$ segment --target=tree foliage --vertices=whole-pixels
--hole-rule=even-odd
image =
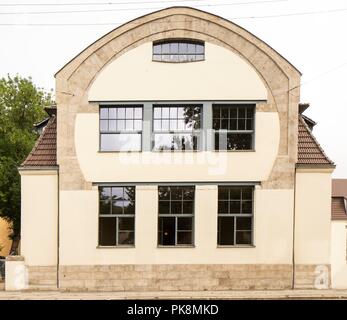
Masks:
[[[39,122],[47,116],[43,108],[52,103],[51,94],[35,86],[30,78],[23,78],[19,76],[12,77],[8,76],[0,79],[0,216],[12,224],[12,237],[19,235],[20,227],[20,177],[17,168],[25,159],[31,150],[38,136],[34,129],[33,124]]]

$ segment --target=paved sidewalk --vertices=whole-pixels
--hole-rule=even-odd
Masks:
[[[236,299],[347,299],[347,290],[279,290],[277,291],[198,291],[194,292],[190,291],[176,291],[154,292],[80,292],[38,291],[10,292],[0,291],[0,300],[107,300],[140,299],[168,299],[172,300],[179,299],[221,299],[225,300]]]

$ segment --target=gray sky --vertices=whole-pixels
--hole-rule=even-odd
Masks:
[[[227,18],[245,28],[266,42],[286,58],[302,72],[301,102],[311,102],[311,107],[304,113],[318,123],[313,132],[328,155],[337,165],[334,178],[347,178],[347,64],[347,0],[341,0],[218,0],[179,0],[175,1],[169,0],[60,0],[0,0],[0,76],[19,74],[26,77],[31,76],[37,85],[46,89],[54,89],[54,74],[67,62],[91,43],[120,24],[144,14],[174,5],[183,5],[195,7]],[[48,24],[91,24],[90,23],[109,25],[69,25],[57,26]],[[50,13],[28,14],[26,12],[45,12],[65,11],[64,13]],[[92,5],[70,5],[74,3],[94,3]],[[53,4],[61,4],[40,6],[27,4]],[[66,11],[91,11],[87,12],[70,13]],[[93,5],[106,2],[116,4]],[[40,26],[28,24],[45,24]],[[19,6],[12,4],[26,4]]]

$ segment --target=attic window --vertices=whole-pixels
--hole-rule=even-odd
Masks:
[[[163,41],[153,42],[153,61],[168,62],[172,62],[176,63],[183,62],[188,62],[201,61],[205,59],[205,51],[204,42],[193,40],[167,40]]]

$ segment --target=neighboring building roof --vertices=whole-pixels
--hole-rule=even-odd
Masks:
[[[335,164],[328,157],[318,142],[313,135],[308,125],[304,119],[302,115],[299,115],[298,128],[298,155],[297,166],[300,167],[322,166],[325,167],[335,167]]]
[[[343,197],[332,197],[331,218],[333,220],[347,220],[347,199]]]
[[[335,197],[343,197],[347,198],[347,179],[333,179],[332,182],[332,196]]]
[[[40,135],[35,145],[30,153],[22,164],[20,168],[26,168],[53,167],[57,167],[56,154],[56,116],[53,114],[49,119],[47,124]]]

